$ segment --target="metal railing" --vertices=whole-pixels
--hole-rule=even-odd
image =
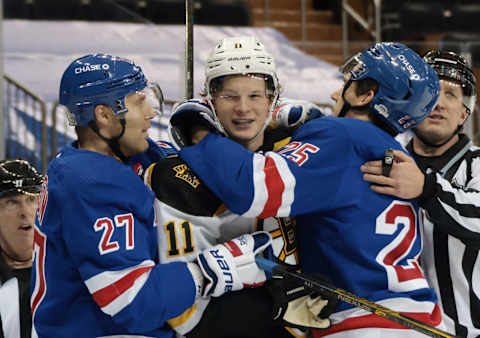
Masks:
[[[375,24],[373,28],[371,26],[369,22],[371,22],[370,18],[363,18],[355,9],[351,7],[348,0],[342,0],[342,19],[343,41],[343,56],[345,60],[351,55],[349,43],[349,17],[355,20],[363,29],[369,33],[376,42],[382,42],[381,30],[382,32],[381,21],[382,0],[372,0],[374,8],[374,20]]]
[[[301,41],[304,42],[307,40],[307,1],[305,0],[300,0],[300,11],[301,37]],[[270,12],[270,0],[264,0],[264,24],[265,26],[269,26],[271,17]]]
[[[4,101],[6,140],[6,157],[11,158],[23,158],[27,160],[44,173],[49,163],[61,148],[71,141],[74,136],[72,127],[68,126],[63,109],[58,102],[48,105],[42,98],[8,75],[4,75],[5,90]],[[168,121],[168,115],[161,117],[160,122],[156,122],[156,126],[162,126],[166,131],[166,124]],[[165,100],[165,105],[168,112],[176,101],[172,100]],[[160,137],[161,132],[154,136]]]
[[[4,74],[5,86],[4,106],[5,118],[7,125],[7,137],[11,138],[7,145],[6,157],[23,157],[31,161],[35,160],[26,154],[26,148],[17,146],[20,144],[25,144],[33,141],[34,145],[34,151],[40,151],[40,163],[35,163],[43,173],[46,169],[47,157],[47,107],[45,101],[33,92],[8,75]],[[28,124],[30,128],[36,135],[40,134],[41,143],[38,147],[34,138],[29,132],[29,128],[20,126]],[[39,119],[32,118],[39,113]],[[16,136],[13,139],[16,142],[12,142],[12,134]],[[23,116],[23,123],[20,123],[21,116]],[[28,118],[27,114],[32,117]],[[15,113],[12,114],[12,109]]]

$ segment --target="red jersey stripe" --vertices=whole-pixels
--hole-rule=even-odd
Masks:
[[[130,288],[139,277],[143,274],[151,270],[154,266],[150,266],[146,267],[142,267],[134,270],[115,282],[93,293],[93,297],[96,303],[102,308],[108,305]]]
[[[314,338],[323,337],[334,333],[351,330],[365,328],[375,328],[408,329],[407,327],[382,317],[372,314],[361,316],[348,318],[337,324],[332,325],[328,330],[312,330],[312,335]],[[414,313],[402,312],[401,314],[417,320],[421,322],[435,327],[441,323],[441,312],[437,303],[432,313]]]
[[[264,166],[265,178],[265,183],[267,191],[268,196],[267,201],[262,212],[258,217],[263,218],[276,215],[281,205],[282,201],[282,194],[285,188],[285,186],[274,160],[270,157],[266,157],[265,168]]]

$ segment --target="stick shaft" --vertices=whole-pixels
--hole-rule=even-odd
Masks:
[[[309,278],[300,273],[291,271],[283,266],[259,256],[256,256],[256,264],[262,269],[270,273],[275,272],[286,275],[288,275],[302,282],[307,287],[322,292],[327,292],[335,295],[338,299],[392,321],[432,337],[454,338],[455,336],[440,330],[434,327],[390,309],[349,292],[345,290],[333,287],[314,279]]]
[[[193,63],[193,10],[194,12],[193,4],[193,0],[185,0],[186,24],[186,36],[185,59],[185,99],[189,99],[193,98],[193,74],[194,70]]]

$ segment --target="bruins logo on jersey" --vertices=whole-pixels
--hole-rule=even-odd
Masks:
[[[189,184],[194,188],[197,188],[200,183],[199,179],[193,175],[186,164],[181,164],[176,166],[172,168],[176,173],[175,177],[179,178],[183,180]]]
[[[272,237],[272,247],[274,256],[281,261],[293,265],[298,265],[297,241],[296,238],[296,223],[294,218],[288,217],[284,218],[276,217],[271,217],[269,218],[257,220],[257,230],[268,231]]]

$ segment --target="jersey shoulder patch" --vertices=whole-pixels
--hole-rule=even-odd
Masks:
[[[285,145],[289,143],[294,130],[293,128],[286,128],[281,127],[274,129],[267,129],[265,132],[263,145],[256,151],[264,151],[262,152],[271,151],[275,151],[279,149]]]
[[[296,227],[296,220],[292,217],[270,217],[265,219],[257,219],[256,231],[268,231],[272,237],[272,248],[274,259],[276,260],[290,265],[297,266],[299,263],[297,248]],[[266,258],[272,259],[272,257],[268,257]]]
[[[170,157],[161,160],[154,164],[147,170],[145,182],[149,185],[155,194],[156,198],[162,202],[182,212],[197,216],[213,216],[223,204],[200,180],[184,161],[179,157]]]

